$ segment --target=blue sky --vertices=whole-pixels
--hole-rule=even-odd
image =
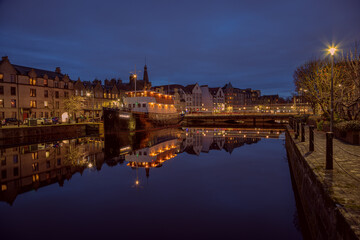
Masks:
[[[150,80],[154,85],[171,84],[191,84],[196,82],[214,87],[223,85],[230,81],[235,87],[259,89],[265,94],[290,95],[294,88],[292,76],[295,68],[310,58],[323,57],[323,51],[327,43],[336,42],[346,51],[356,40],[360,40],[360,0],[290,0],[194,1],[96,1],[9,0],[0,0],[0,54],[9,56],[10,61],[15,64],[51,70],[58,66],[73,79],[92,80],[96,78],[102,79],[116,77],[128,81],[129,72],[134,70],[134,64],[142,70],[146,55]]]

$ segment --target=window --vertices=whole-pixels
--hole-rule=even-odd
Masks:
[[[0,86],[0,95],[3,95],[4,93],[4,87],[2,86]]]
[[[0,74],[0,82],[3,82],[4,75],[1,73]]]
[[[16,95],[16,87],[11,87],[11,95]]]
[[[1,160],[1,166],[6,166],[6,157],[5,159]]]
[[[59,98],[59,92],[57,90],[55,93],[55,98]]]
[[[44,86],[48,86],[48,80],[46,79],[44,79]]]
[[[13,163],[16,164],[18,163],[18,155],[16,154],[17,155],[13,155]]]
[[[16,81],[16,75],[12,75],[10,76],[11,78],[10,79],[11,83],[15,83]]]
[[[36,85],[36,79],[34,78],[30,78],[29,80],[29,84],[32,85]]]
[[[32,164],[32,170],[35,171],[39,171],[39,164],[40,163],[36,162]]]
[[[54,83],[54,87],[57,88],[58,88],[59,84],[58,81],[55,81]]]
[[[4,107],[4,100],[2,99],[0,99],[0,107]]]
[[[131,108],[131,104],[128,104],[128,107]]]
[[[17,167],[16,166],[13,170],[13,176],[18,176],[19,174],[19,168]]]
[[[11,108],[16,108],[16,100],[15,99],[11,99]]]
[[[61,165],[61,158],[58,158],[57,161],[57,165]]]
[[[104,98],[107,98],[107,94],[105,92],[104,94]]]
[[[5,112],[0,112],[0,120],[5,118]],[[0,107],[1,107],[1,106],[0,105]]]
[[[82,89],[80,95],[83,96],[83,91]]]
[[[48,101],[44,101],[44,107],[47,108],[48,108]]]
[[[78,90],[75,90],[75,94],[77,97],[78,94]]]
[[[146,106],[145,102],[143,105],[144,109]]]
[[[33,152],[32,155],[32,160],[37,160],[38,158],[38,152]]]
[[[2,179],[6,179],[7,178],[7,174],[6,170],[2,170],[1,173],[1,177]]]
[[[35,100],[31,100],[30,103],[30,107],[35,108],[36,108],[36,101]]]
[[[45,118],[48,118],[49,117],[49,113],[47,112],[45,112]]]
[[[64,92],[64,97],[67,98],[69,97],[69,92]]]
[[[50,166],[50,161],[46,161],[46,168],[50,168],[51,164]]]
[[[36,89],[30,89],[30,97],[36,97]]]
[[[44,97],[47,98],[48,96],[48,90],[44,90]]]
[[[43,118],[43,112],[40,112],[40,117]]]
[[[58,109],[59,109],[59,101],[56,101],[55,104],[55,108]]]
[[[68,83],[64,83],[64,88],[67,89],[68,89]]]

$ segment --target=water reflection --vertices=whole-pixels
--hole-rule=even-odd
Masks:
[[[104,156],[103,150],[104,142],[102,138],[86,137],[85,138],[71,139],[45,143],[21,146],[16,146],[9,148],[0,148],[1,175],[0,184],[1,184],[0,201],[5,201],[12,205],[17,195],[52,184],[57,183],[62,187],[65,180],[70,180],[72,176],[76,173],[82,174],[85,168],[91,167],[95,167],[100,171]]]
[[[235,149],[245,145],[257,143],[263,138],[280,138],[282,129],[247,129],[225,128],[216,129],[210,128],[184,128],[182,129],[165,129],[149,132],[129,133],[119,133],[105,136],[105,138],[95,137],[86,137],[75,139],[69,139],[45,143],[5,148],[0,148],[1,175],[0,181],[1,187],[0,200],[12,205],[18,195],[56,183],[62,188],[65,180],[70,180],[74,174],[82,172],[87,168],[100,171],[104,162],[109,166],[124,165],[136,171],[135,186],[140,185],[139,175],[143,174],[149,179],[151,168],[160,168],[168,161],[180,154],[198,155],[212,151],[225,151],[231,154]]]

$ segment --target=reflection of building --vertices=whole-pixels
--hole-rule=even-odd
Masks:
[[[12,147],[13,148],[0,149],[0,182],[1,188],[0,197],[0,201],[5,201],[12,204],[17,195],[28,191],[52,184],[57,182],[62,187],[65,179],[69,180],[76,172],[81,172],[88,167],[95,167],[100,171],[104,156],[102,150],[104,141],[99,138],[93,138],[87,137],[77,139],[65,140],[54,143],[49,143]]]

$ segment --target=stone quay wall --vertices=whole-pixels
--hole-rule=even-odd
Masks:
[[[358,239],[356,235],[340,211],[337,205],[328,192],[328,190],[318,178],[300,151],[288,129],[286,130],[286,146],[289,163],[291,170],[304,212],[310,233],[313,239],[325,239],[329,240],[334,239]]]
[[[99,134],[100,124],[63,124],[59,125],[42,126],[32,127],[26,127],[0,128],[0,146],[8,146],[12,145],[19,144],[35,143],[45,141],[50,141],[60,139],[73,138],[85,136],[91,134]]]

